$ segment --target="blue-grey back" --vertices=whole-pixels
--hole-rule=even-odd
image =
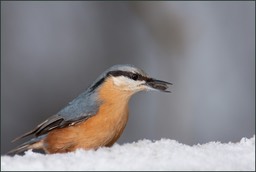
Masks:
[[[97,92],[100,86],[106,77],[108,73],[108,72],[117,70],[128,71],[132,71],[142,73],[146,75],[143,71],[137,68],[132,65],[114,65],[102,73],[93,83],[88,89],[73,100],[65,107],[60,111],[57,114],[62,117],[66,121],[73,120],[85,117],[89,117],[97,113],[97,112],[102,101],[99,99],[98,92]]]

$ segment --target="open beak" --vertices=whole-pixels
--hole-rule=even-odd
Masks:
[[[156,90],[157,90],[170,93],[172,91],[167,90],[169,86],[167,85],[172,85],[174,84],[164,81],[158,80],[151,78],[147,80],[145,84],[146,85],[151,89]]]

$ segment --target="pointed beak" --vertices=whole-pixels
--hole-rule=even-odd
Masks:
[[[164,81],[158,80],[151,78],[147,80],[145,84],[146,85],[150,88],[148,89],[158,90],[163,92],[167,92],[169,93],[172,91],[167,90],[169,86],[167,85],[172,85],[174,84]]]

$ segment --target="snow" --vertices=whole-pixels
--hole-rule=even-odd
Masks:
[[[232,170],[230,171],[238,170],[255,171],[255,134],[251,139],[243,138],[237,143],[229,143],[211,142],[201,145],[199,144],[191,146],[179,143],[175,140],[165,139],[154,141],[144,139],[137,142],[124,144],[123,145],[115,144],[113,147],[109,148],[104,147],[97,150],[78,150],[74,152],[63,154],[57,154],[47,155],[33,152],[30,150],[25,152],[25,155],[5,156],[7,155],[1,156],[1,171],[13,170],[22,170],[26,171],[30,170],[34,171],[38,170],[42,171],[47,170],[62,170],[64,171],[75,170],[79,171],[84,170]]]

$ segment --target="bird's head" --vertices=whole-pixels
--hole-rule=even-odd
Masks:
[[[155,90],[165,92],[171,92],[167,90],[168,86],[168,85],[172,85],[172,83],[155,79],[149,76],[142,70],[131,65],[115,65],[110,68],[103,73],[95,82],[90,89],[93,90],[107,83],[106,81],[111,82],[111,87],[114,89],[125,92],[135,93],[139,91],[148,90]]]

